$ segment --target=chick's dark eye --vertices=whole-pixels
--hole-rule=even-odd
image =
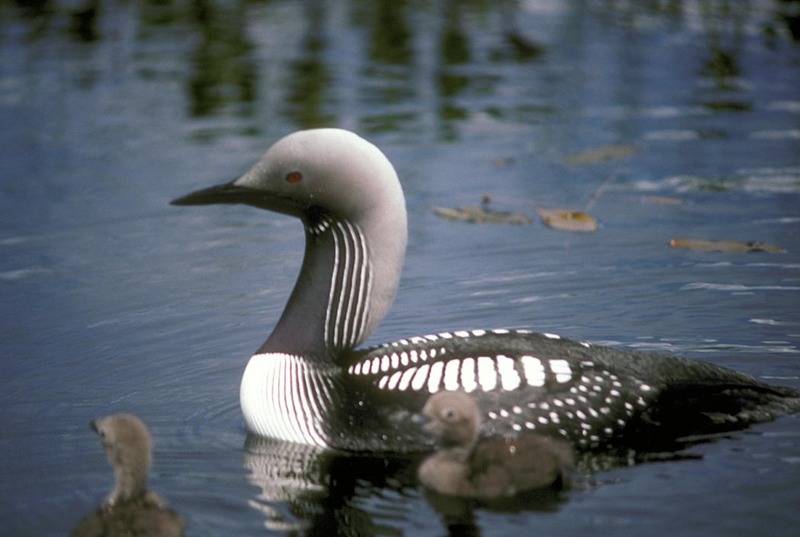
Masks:
[[[297,184],[301,182],[303,178],[302,172],[296,171],[292,171],[287,174],[285,178],[286,181],[291,184]]]

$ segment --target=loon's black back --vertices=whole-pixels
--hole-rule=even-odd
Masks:
[[[687,437],[733,430],[800,410],[800,394],[789,388],[770,386],[750,376],[715,365],[654,352],[624,351],[526,331],[479,330],[417,337],[350,353],[345,360],[351,392],[365,399],[371,413],[391,412],[397,424],[399,407],[410,413],[420,409],[428,396],[440,390],[460,390],[470,392],[482,408],[485,434],[512,434],[529,430],[567,439],[583,451],[625,446],[647,451],[673,448]]]

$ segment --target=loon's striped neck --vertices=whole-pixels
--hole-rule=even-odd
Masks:
[[[365,339],[372,327],[371,304],[374,271],[370,258],[367,240],[361,228],[350,221],[324,215],[304,222],[306,234],[306,249],[300,273],[282,316],[271,334],[257,353],[280,352],[329,362],[345,350],[351,349]]]
[[[306,226],[309,242],[317,240],[333,240],[333,255],[328,296],[325,312],[323,336],[326,348],[337,354],[358,344],[365,338],[369,311],[369,301],[373,278],[373,271],[364,234],[358,226],[345,220],[337,220],[330,218],[324,218],[315,224]]]

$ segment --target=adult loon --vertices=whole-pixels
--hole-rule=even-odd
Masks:
[[[433,392],[459,389],[475,396],[484,414],[484,431],[509,435],[524,430],[565,438],[581,450],[633,445],[642,448],[679,437],[742,427],[800,410],[800,393],[790,389],[770,386],[744,374],[708,364],[655,353],[624,351],[526,331],[476,330],[411,337],[368,349],[357,349],[385,315],[397,291],[407,242],[407,219],[403,191],[393,166],[378,148],[352,132],[339,129],[314,129],[296,132],[278,140],[248,172],[232,182],[196,191],[171,202],[176,205],[245,204],[300,218],[305,228],[306,247],[299,276],[286,306],[272,333],[251,358],[241,380],[240,401],[247,430],[258,435],[328,448],[361,451],[403,451],[427,449],[432,441],[410,418]]]

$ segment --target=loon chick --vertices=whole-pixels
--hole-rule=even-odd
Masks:
[[[471,396],[459,391],[445,391],[431,395],[421,413],[428,420],[423,427],[439,438],[442,448],[424,460],[418,470],[419,481],[426,487],[444,495],[483,499],[513,496],[529,490],[551,487],[556,490],[570,487],[569,469],[574,463],[572,449],[566,442],[534,433],[522,433],[514,437],[502,436],[479,438],[481,417],[479,407]]]
[[[92,514],[83,519],[72,533],[72,537],[109,536],[107,537],[133,535],[145,537],[167,537],[184,535],[185,523],[181,515],[169,508],[157,494],[146,489],[147,477],[152,463],[151,436],[146,426],[137,416],[130,414],[116,414],[92,421],[89,425],[97,434],[115,474],[116,482],[115,487],[100,507]]]
[[[464,390],[480,400],[486,432],[503,434],[529,430],[566,439],[584,451],[613,446],[646,448],[684,436],[738,428],[800,410],[800,393],[790,389],[770,386],[749,376],[720,367],[661,354],[619,350],[572,341],[549,334],[504,330],[477,330],[419,336],[365,349],[358,348],[384,317],[397,291],[407,242],[407,218],[402,188],[393,166],[377,147],[351,132],[338,129],[315,129],[296,132],[278,140],[248,172],[230,183],[199,190],[172,201],[173,205],[245,204],[299,218],[305,229],[305,254],[294,289],[273,332],[249,360],[240,385],[240,402],[247,430],[258,435],[315,446],[364,451],[405,451],[430,449],[430,439],[410,418],[432,393],[442,390]]]

